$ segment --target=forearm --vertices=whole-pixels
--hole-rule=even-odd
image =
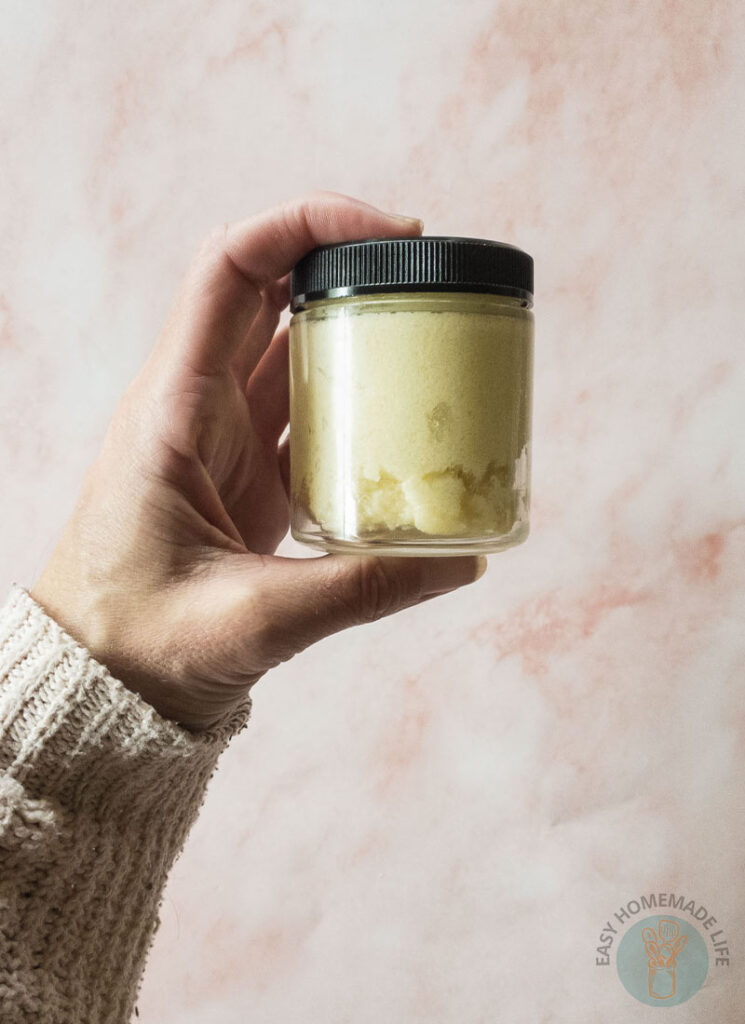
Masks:
[[[203,799],[204,791],[227,739],[247,721],[251,698],[211,731],[195,735],[161,717],[99,664],[19,587],[14,587],[0,613],[0,1018],[5,1022],[125,1022],[130,1019],[146,956],[158,922],[157,911],[167,873],[181,849]]]

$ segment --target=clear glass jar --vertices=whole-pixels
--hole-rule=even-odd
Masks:
[[[523,542],[529,531],[533,323],[530,298],[487,293],[413,290],[377,292],[296,302],[290,326],[291,533],[296,540],[327,551],[405,555],[487,553]]]

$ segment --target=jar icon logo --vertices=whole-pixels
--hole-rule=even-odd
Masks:
[[[648,959],[649,971],[649,996],[655,999],[670,999],[676,994],[676,975],[678,956],[687,943],[687,935],[681,935],[679,926],[675,920],[661,918],[658,922],[657,931],[651,927],[644,927],[641,936]]]
[[[658,913],[635,922],[622,937],[616,955],[616,967],[619,979],[630,995],[645,1005],[660,1008],[672,1007],[688,1000],[698,992],[705,982],[710,967],[706,941],[692,922],[670,914],[663,916]]]

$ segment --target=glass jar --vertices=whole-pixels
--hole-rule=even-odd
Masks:
[[[291,289],[290,392],[291,532],[296,540],[324,551],[405,555],[449,555],[494,552],[524,541],[529,531],[530,462],[533,339],[532,258],[517,248],[482,239],[426,237],[413,239],[373,240],[314,249],[293,269]]]

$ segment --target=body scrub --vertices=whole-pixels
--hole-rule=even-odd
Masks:
[[[530,448],[533,335],[533,265],[531,257],[515,247],[481,239],[427,237],[395,240],[373,240],[315,248],[294,268],[291,289],[290,360],[291,527],[293,538],[322,550],[388,554],[459,554],[497,551],[526,539],[529,527]]]

